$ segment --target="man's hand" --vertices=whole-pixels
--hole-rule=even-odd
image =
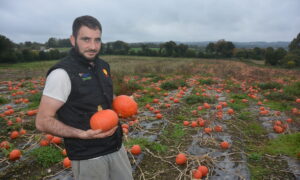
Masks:
[[[114,134],[114,133],[118,127],[119,126],[115,126],[115,127],[107,131],[103,132],[101,131],[103,130],[94,130],[90,129],[79,134],[79,138],[82,139],[90,139],[103,138],[108,137]]]

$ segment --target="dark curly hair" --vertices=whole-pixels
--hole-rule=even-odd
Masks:
[[[81,27],[82,26],[86,26],[91,29],[99,29],[101,33],[102,32],[102,28],[100,22],[95,18],[91,16],[87,15],[83,16],[81,16],[76,18],[73,23],[72,30],[73,31],[72,34],[74,37],[77,37],[78,32]]]

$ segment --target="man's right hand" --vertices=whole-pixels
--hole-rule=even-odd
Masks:
[[[118,127],[119,126],[115,126],[115,127],[109,130],[104,132],[101,130],[94,130],[90,129],[79,134],[79,138],[82,139],[90,139],[103,138],[108,137],[114,134],[114,133]]]

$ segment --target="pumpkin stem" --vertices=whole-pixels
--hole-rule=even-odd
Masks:
[[[101,105],[98,105],[98,111],[102,111],[103,109]]]

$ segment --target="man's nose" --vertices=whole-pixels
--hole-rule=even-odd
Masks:
[[[96,49],[97,44],[96,43],[95,41],[91,41],[90,46],[91,49]]]

